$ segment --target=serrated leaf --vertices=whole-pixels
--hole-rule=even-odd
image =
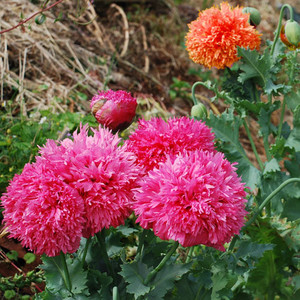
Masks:
[[[266,106],[261,109],[258,118],[258,122],[260,126],[260,133],[263,137],[267,138],[272,131],[274,132],[275,131],[275,127],[270,121],[271,114],[278,109],[279,109],[280,105],[280,101],[275,101],[275,102],[271,104],[267,104]]]
[[[211,127],[217,139],[218,139],[222,142],[221,147],[222,151],[224,152],[227,159],[231,162],[238,162],[237,171],[238,175],[242,177],[242,181],[246,183],[246,187],[247,186],[253,189],[259,184],[260,178],[260,171],[254,167],[247,157],[243,148],[240,143],[239,138],[239,129],[242,123],[241,119],[233,115],[233,111],[224,113],[220,116],[211,115],[209,119],[205,120],[206,124]]]
[[[300,103],[300,90],[296,91],[298,92],[293,91],[287,95],[285,96],[285,100],[289,109],[293,111],[293,110],[297,109],[296,108]]]
[[[165,265],[163,269],[157,273],[154,280],[152,284],[153,288],[149,294],[147,294],[147,299],[150,300],[158,300],[163,299],[164,295],[170,290],[174,287],[174,283],[177,279],[178,281],[182,275],[186,273],[190,270],[191,264],[180,265],[178,264],[168,264],[170,265]]]
[[[120,225],[122,226],[117,227],[117,231],[120,232],[121,232],[122,235],[126,237],[130,236],[131,234],[139,231],[139,230],[135,228],[131,228],[126,226]]]
[[[293,149],[297,152],[300,152],[300,105],[298,105],[294,111],[294,119],[293,123],[294,127],[289,136],[286,142],[286,147],[290,147],[288,148]]]
[[[297,152],[295,155],[294,159],[290,161],[288,160],[285,161],[284,164],[285,167],[289,172],[292,177],[299,177],[300,171],[300,152]]]
[[[259,244],[249,241],[242,241],[239,245],[239,247],[235,255],[236,255],[237,258],[245,258],[250,257],[256,259],[258,259],[263,256],[264,252],[270,250],[271,250],[275,247],[274,246],[273,244]]]
[[[266,174],[275,172],[280,171],[280,167],[277,160],[274,158],[269,161],[265,163],[265,167],[263,173],[263,175],[267,175]]]
[[[265,87],[269,78],[269,71],[271,67],[271,61],[270,57],[267,53],[262,56],[255,50],[251,50],[238,47],[238,56],[240,56],[244,59],[241,61],[245,62],[239,67],[245,73],[241,73],[238,79],[242,83],[251,78],[256,78],[261,86]]]
[[[134,295],[135,299],[136,299],[140,296],[144,295],[150,291],[150,287],[145,285],[144,286],[144,281],[151,270],[149,269],[148,269],[147,265],[141,262],[134,262],[130,264],[125,264],[121,265],[122,271],[118,273],[123,276],[124,279],[128,284],[126,288],[127,292]]]
[[[62,256],[50,257],[43,255],[42,259],[44,264],[40,267],[45,270],[45,276],[48,290],[56,296],[57,294],[65,298],[71,297],[73,293],[75,296],[76,294],[89,295],[86,284],[87,282],[87,272],[83,270],[81,261],[74,259],[73,260],[69,258],[66,260],[72,285],[71,293],[67,289],[65,284],[64,277],[65,277],[63,264],[62,260],[63,258]]]
[[[205,300],[211,300],[211,296],[207,289],[204,287],[208,284],[204,284],[203,282],[208,282],[209,280],[209,285],[213,284],[212,283],[211,278],[211,272],[209,271],[205,271],[201,273],[197,273],[197,278],[193,277],[190,273],[183,275],[181,279],[177,282],[176,283],[176,291],[175,295],[171,298],[172,300],[193,299],[197,299],[196,296],[200,294],[202,294],[202,299]],[[202,289],[203,293],[200,293]],[[206,296],[205,298],[204,294],[205,292]],[[210,289],[210,287],[207,288]]]
[[[49,292],[48,295],[54,294],[52,295],[56,297],[59,295],[66,298],[70,295],[70,293],[66,288],[63,278],[63,266],[59,256],[55,257],[48,257],[44,255],[42,257],[43,265],[41,265],[41,268],[45,271],[46,285]],[[48,298],[46,299],[50,299],[52,298]]]
[[[110,290],[109,286],[113,281],[112,277],[108,276],[106,273],[102,273],[98,270],[94,269],[89,269],[88,272],[88,283],[89,291],[97,291],[98,299],[104,300],[110,298],[111,296]]]
[[[221,265],[217,266],[216,265],[212,267],[213,276],[212,277],[213,286],[212,290],[211,299],[217,300],[219,299],[223,299],[219,293],[220,291],[222,294],[226,293],[227,295],[226,290],[230,290],[231,287],[234,283],[235,279],[237,279],[237,275],[235,275],[230,272],[222,267]],[[225,288],[229,285],[227,289]]]

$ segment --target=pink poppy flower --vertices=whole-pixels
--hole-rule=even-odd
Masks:
[[[148,121],[141,119],[138,123],[138,128],[131,134],[126,142],[129,150],[136,154],[138,163],[145,168],[146,171],[151,170],[158,165],[159,162],[165,162],[167,154],[174,157],[179,153],[185,150],[194,150],[199,149],[203,150],[214,151],[214,135],[209,127],[203,122],[187,118],[188,117],[182,117],[180,118],[171,118],[166,122],[160,118],[153,118]]]
[[[38,254],[45,254],[49,256],[55,256],[59,255],[61,250],[64,253],[73,253],[79,248],[84,221],[83,215],[84,211],[84,203],[77,190],[68,185],[57,176],[48,166],[43,160],[38,160],[37,163],[25,165],[24,169],[21,175],[16,175],[1,198],[2,205],[4,208],[3,214],[4,218],[3,222],[10,232],[10,236],[20,240],[23,246],[28,248]]]
[[[137,220],[144,229],[152,228],[155,234],[161,239],[178,241],[184,247],[202,244],[224,251],[224,243],[229,242],[233,235],[238,234],[244,223],[246,195],[243,184],[235,172],[236,168],[225,159],[223,154],[197,150],[179,154],[175,160],[168,157],[166,161],[143,177],[140,183],[141,187],[135,190],[135,197],[134,210],[137,216]]]
[[[140,168],[135,164],[136,158],[134,154],[127,151],[126,146],[119,147],[120,139],[105,128],[93,129],[93,136],[88,136],[88,126],[81,127],[79,134],[76,131],[73,135],[73,140],[69,139],[63,140],[59,146],[54,141],[49,141],[44,148],[41,148],[41,153],[43,158],[53,165],[57,173],[71,186],[77,190],[84,200],[84,217],[86,221],[83,230],[83,236],[86,237],[92,236],[103,228],[107,228],[111,226],[116,227],[124,223],[124,220],[132,213],[131,203],[133,195],[132,189],[136,186],[136,181],[140,174]]]

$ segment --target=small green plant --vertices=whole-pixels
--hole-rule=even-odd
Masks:
[[[97,125],[92,115],[85,116],[79,113],[73,113],[69,112],[57,114],[46,111],[42,111],[38,113],[39,118],[25,118],[20,115],[16,116],[12,116],[9,108],[5,111],[0,113],[0,144],[1,148],[0,159],[0,192],[4,191],[9,182],[13,177],[15,173],[20,173],[22,170],[25,164],[32,161],[38,152],[38,145],[43,145],[49,139],[63,139],[70,133],[71,133],[78,127],[80,123],[88,123],[93,126]]]
[[[170,86],[169,94],[172,100],[176,99],[174,98],[188,99],[190,98],[189,93],[190,93],[191,85],[191,84],[185,81],[183,81],[175,77],[172,78],[173,83]]]

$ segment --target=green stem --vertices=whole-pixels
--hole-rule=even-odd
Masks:
[[[154,270],[150,272],[145,280],[144,284],[147,285],[157,273],[161,270],[172,255],[175,252],[179,245],[179,244],[176,240],[173,245],[169,251],[159,264]]]
[[[139,242],[136,256],[135,260],[138,260],[139,258],[142,254],[144,246],[144,242],[147,232],[147,230],[145,229],[143,229],[139,236]]]
[[[189,263],[191,261],[195,247],[196,246],[193,246],[189,248],[189,251],[187,256],[186,263]]]
[[[248,126],[246,121],[245,120],[244,118],[243,120],[243,124],[249,139],[251,146],[256,158],[258,163],[261,170],[265,169],[264,168],[263,164],[258,154],[256,147],[252,138],[251,133]]]
[[[103,230],[99,232],[96,234],[96,237],[98,241],[100,248],[101,253],[102,251],[102,257],[111,276],[113,277],[115,283],[116,281],[116,276],[113,268],[111,264],[107,253],[105,241],[105,229],[101,229]]]
[[[285,113],[286,103],[286,97],[284,97],[282,105],[281,113],[280,118],[280,122],[278,128],[278,138],[280,138],[282,131],[283,121]],[[294,51],[294,56],[291,70],[289,78],[289,83],[291,84],[294,78],[293,78],[294,76],[295,66],[297,62],[297,51]]]
[[[280,122],[278,128],[278,133],[277,137],[279,138],[281,137],[283,122],[284,117],[285,113],[286,103],[286,97],[284,97],[282,105],[281,113],[280,118]]]
[[[291,178],[285,181],[270,194],[260,205],[257,210],[253,215],[251,219],[246,223],[242,229],[242,231],[243,231],[256,220],[257,216],[260,214],[263,209],[277,193],[279,193],[283,188],[289,184],[295,182],[299,182],[300,184],[300,178]],[[237,239],[237,236],[235,236],[232,240],[230,245],[228,249],[230,251],[232,250],[234,246]]]
[[[278,40],[280,33],[282,21],[283,16],[283,12],[285,8],[288,8],[290,12],[290,20],[292,21],[294,20],[293,9],[290,4],[284,4],[281,8],[280,13],[278,25],[276,30],[276,34],[272,45],[271,52],[270,51],[271,56],[273,55],[275,48],[275,46]]]
[[[113,300],[118,300],[118,290],[117,286],[114,286],[113,289]]]
[[[84,251],[82,257],[82,263],[84,264],[86,257],[89,246],[91,242],[91,238],[88,238],[85,245]]]
[[[72,289],[72,284],[68,268],[66,261],[66,258],[64,253],[62,251],[61,254],[60,254],[63,267],[64,275],[64,279],[65,285],[69,292],[70,291],[71,293]]]
[[[198,102],[195,96],[195,88],[199,85],[203,85],[203,83],[199,81],[197,82],[195,82],[192,87],[191,93],[192,95],[192,99],[194,103],[195,106],[196,104],[197,106]]]

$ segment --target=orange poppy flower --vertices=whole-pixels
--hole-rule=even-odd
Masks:
[[[197,19],[189,24],[188,25],[190,29],[186,36],[186,45],[190,58],[195,62],[203,65],[208,68],[215,67],[219,69],[223,69],[226,67],[230,67],[232,64],[240,59],[237,55],[237,46],[245,48],[255,49],[259,49],[261,40],[260,39],[261,34],[258,33],[254,27],[248,23],[249,14],[243,13],[241,7],[231,8],[227,2],[220,3],[220,8],[214,7],[199,12],[199,15]]]

